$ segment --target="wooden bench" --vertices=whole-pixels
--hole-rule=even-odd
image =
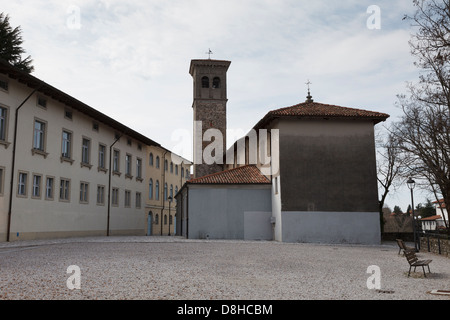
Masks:
[[[408,277],[410,276],[411,268],[414,267],[414,273],[416,269],[416,267],[421,266],[423,269],[424,275],[426,278],[425,267],[426,266],[427,266],[430,274],[431,274],[429,264],[430,262],[431,264],[432,260],[418,260],[418,259],[414,251],[404,251],[405,256],[410,266],[409,270]]]
[[[410,247],[406,246],[402,239],[396,239],[398,246],[399,246],[399,250],[398,254],[399,256],[402,250],[405,252],[410,251],[415,251],[415,248]]]

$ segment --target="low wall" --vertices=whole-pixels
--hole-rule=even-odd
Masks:
[[[450,258],[450,240],[446,239],[439,239],[431,236],[427,237],[426,236],[420,238],[420,251],[425,252],[431,252],[436,254],[440,254]]]

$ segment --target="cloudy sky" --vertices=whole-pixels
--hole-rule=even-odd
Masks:
[[[191,143],[192,125],[192,79],[188,72],[190,60],[208,58],[206,52],[211,49],[213,53],[212,58],[232,61],[228,74],[228,127],[232,135],[228,142],[232,142],[234,134],[248,131],[270,110],[293,105],[305,101],[307,93],[306,81],[312,81],[311,92],[315,101],[388,113],[391,117],[380,129],[402,114],[394,105],[397,94],[406,92],[405,82],[417,80],[418,74],[409,51],[408,41],[412,32],[408,21],[402,21],[403,16],[414,11],[411,0],[383,1],[350,0],[336,1],[278,0],[68,0],[16,0],[3,2],[1,10],[10,16],[12,27],[20,25],[23,31],[24,47],[34,60],[35,71],[33,75],[84,102],[165,146],[191,159],[192,147],[179,147]],[[389,205],[399,204],[406,211],[409,192],[402,190],[388,199]],[[186,136],[188,141],[179,142]]]

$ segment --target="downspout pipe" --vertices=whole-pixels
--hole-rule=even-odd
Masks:
[[[114,146],[120,139],[124,134],[123,132],[111,145],[109,149],[110,153],[108,154],[110,155],[109,160],[109,167],[108,186],[108,198],[107,217],[107,235],[109,238],[110,234],[110,221],[111,201],[111,183],[113,170],[112,165],[112,161],[113,153],[112,151]]]
[[[44,85],[40,84],[37,88],[32,91],[22,103],[18,107],[15,112],[14,135],[13,141],[12,160],[11,172],[10,187],[10,192],[8,212],[7,235],[7,242],[10,242],[10,236],[12,216],[12,205],[13,199],[14,179],[15,165],[16,155],[17,137],[18,123],[18,119],[19,111],[30,98]]]

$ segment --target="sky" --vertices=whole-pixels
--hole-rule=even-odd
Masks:
[[[193,86],[189,68],[191,59],[207,59],[209,48],[213,52],[211,59],[228,60],[232,62],[227,75],[228,102],[227,107],[228,145],[247,132],[270,110],[294,105],[306,100],[308,79],[313,99],[318,102],[382,112],[391,115],[387,122],[376,125],[376,130],[381,132],[393,121],[398,120],[402,113],[395,105],[398,94],[407,93],[406,83],[418,81],[419,70],[414,66],[408,42],[413,31],[408,21],[401,18],[414,12],[412,0],[382,1],[351,0],[335,1],[281,0],[131,0],[22,0],[4,1],[0,10],[9,15],[12,27],[21,26],[25,49],[32,58],[35,69],[33,75],[161,144],[165,147],[192,160]],[[388,206],[398,205],[405,211],[410,201],[409,189],[402,187],[387,198]],[[425,202],[427,194],[415,189],[416,203]]]

